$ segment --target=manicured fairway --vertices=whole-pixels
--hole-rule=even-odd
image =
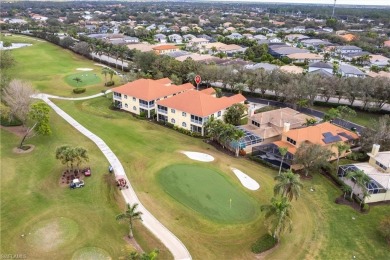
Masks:
[[[61,96],[75,97],[92,95],[108,89],[104,84],[104,77],[101,73],[103,67],[95,65],[96,62],[90,60],[82,56],[76,54],[71,51],[45,41],[25,36],[14,35],[3,37],[3,38],[12,42],[21,43],[31,43],[32,46],[11,50],[16,62],[15,66],[10,69],[9,72],[11,77],[28,81],[40,92]],[[77,86],[76,82],[72,80],[66,80],[67,75],[79,74],[82,73],[96,75],[99,80],[94,81],[88,80],[88,87],[85,93],[81,94],[73,94],[73,88]],[[118,86],[121,82],[121,80],[118,76],[114,75],[113,79]],[[84,68],[93,69],[93,71],[78,71],[79,68]]]
[[[100,71],[98,72],[93,71],[91,72],[82,72],[69,75],[68,74],[65,78],[65,82],[71,86],[76,87],[83,87],[92,85],[97,84],[101,82],[100,76],[99,76],[96,74],[101,72]],[[77,78],[81,81],[76,81],[76,79]]]
[[[196,165],[186,164],[175,164],[167,167],[161,170],[158,175],[158,181],[163,187],[165,191],[178,201],[210,219],[222,222],[241,222],[253,219],[257,213],[256,203],[253,198],[242,192],[239,188],[228,181],[223,175],[218,172],[208,168]]]

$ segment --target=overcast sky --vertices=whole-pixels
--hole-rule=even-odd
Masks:
[[[335,0],[239,0],[237,1],[254,2],[272,2],[291,3],[304,3],[325,4],[333,4]],[[386,5],[390,6],[390,0],[337,0],[337,4],[342,4],[357,5],[355,4],[362,5]]]

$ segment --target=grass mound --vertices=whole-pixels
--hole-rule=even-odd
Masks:
[[[105,260],[112,259],[108,252],[100,248],[94,247],[86,247],[78,250],[73,254],[72,259],[73,260]]]
[[[211,169],[195,165],[185,164],[175,164],[167,167],[161,170],[158,175],[158,180],[166,192],[178,201],[210,219],[215,221],[232,223],[249,221],[257,215],[257,207],[255,201],[248,195],[229,182],[223,175]]]
[[[26,235],[27,243],[35,249],[41,251],[45,252],[49,252],[55,250],[64,245],[73,241],[76,237],[79,231],[79,226],[74,220],[66,218],[60,217],[62,218],[55,218],[46,220],[39,222],[34,226],[30,232],[32,234]]]
[[[272,248],[277,244],[277,240],[275,238],[268,234],[265,234],[265,235],[261,237],[252,245],[251,250],[252,252],[257,254],[268,250]]]
[[[83,87],[100,83],[101,81],[100,77],[95,73],[93,72],[79,72],[81,73],[70,74],[72,75],[67,75],[65,78],[65,82],[71,86],[74,87]]]

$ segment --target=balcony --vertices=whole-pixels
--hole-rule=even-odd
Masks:
[[[146,105],[148,104],[139,103],[139,106],[143,108],[153,108],[156,106],[154,104]]]
[[[158,109],[158,113],[167,114],[167,110]]]
[[[193,119],[191,119],[191,122],[196,124],[203,125],[202,121]]]

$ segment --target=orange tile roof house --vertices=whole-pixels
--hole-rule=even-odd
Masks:
[[[164,54],[177,51],[178,49],[179,51],[179,47],[172,45],[162,45],[158,46],[151,48],[158,54]]]
[[[167,78],[157,80],[147,79],[139,79],[121,86],[112,89],[113,93],[113,98],[115,106],[122,109],[139,115],[142,113],[146,113],[148,117],[152,116],[153,112],[155,112],[155,105],[156,101],[170,97],[192,89],[194,88],[192,84],[189,83],[177,86],[172,84],[171,80]]]
[[[240,94],[229,97],[216,98],[211,90],[207,89],[208,90],[199,91],[193,90],[184,92],[180,94],[163,100],[157,101],[158,108],[157,113],[157,120],[164,122],[168,122],[182,128],[203,134],[204,134],[204,124],[212,115],[216,119],[222,119],[223,115],[228,108],[234,104],[238,103],[242,103],[247,99]]]
[[[352,145],[359,139],[359,136],[355,133],[335,125],[328,122],[324,122],[316,125],[298,129],[290,130],[289,126],[285,126],[281,140],[272,143],[259,146],[253,148],[252,154],[279,167],[281,160],[281,156],[278,150],[279,147],[286,147],[288,150],[284,163],[283,168],[289,168],[298,169],[302,167],[292,164],[293,157],[300,145],[304,143],[318,144],[336,153],[337,149],[334,145],[339,142],[343,142]],[[340,156],[343,157],[350,153],[349,150]]]

